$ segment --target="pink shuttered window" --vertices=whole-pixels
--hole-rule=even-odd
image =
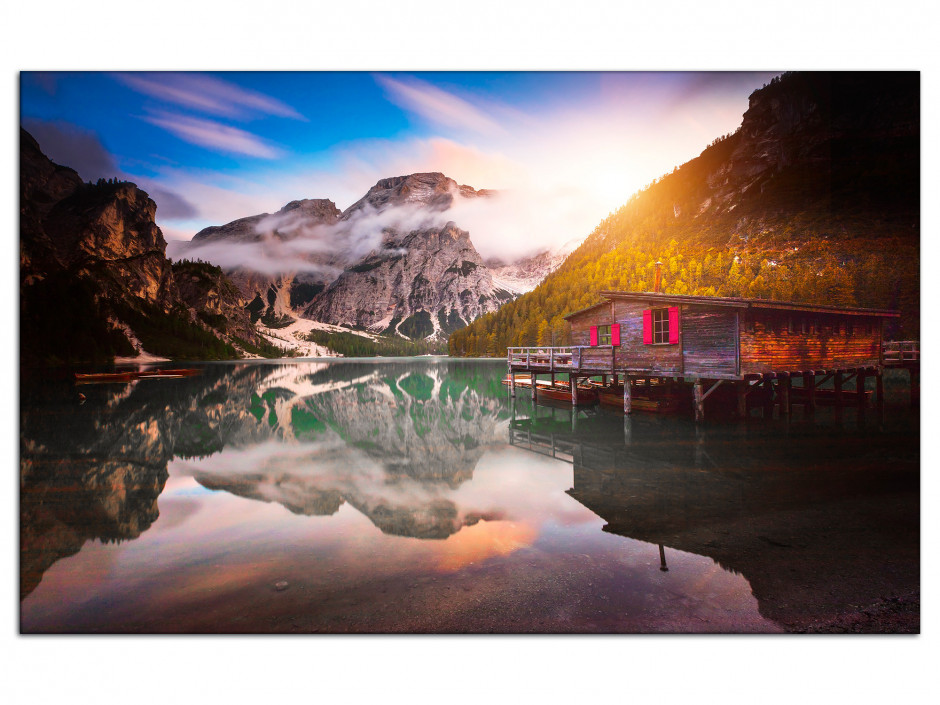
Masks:
[[[679,344],[679,307],[670,307],[668,315],[669,325],[669,344]]]
[[[611,327],[611,344],[618,347],[621,343],[620,332],[620,324],[613,324]]]
[[[590,346],[598,346],[598,326],[590,326]]]
[[[643,317],[643,343],[649,345],[679,344],[679,307],[670,307],[668,308],[645,310]]]

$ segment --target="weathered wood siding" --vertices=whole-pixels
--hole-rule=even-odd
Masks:
[[[753,331],[741,320],[741,374],[782,371],[841,369],[880,365],[881,335],[881,321],[878,317],[848,316],[813,316],[813,330],[807,333],[790,331],[786,319],[770,315],[748,314],[754,316]],[[852,334],[847,334],[846,325],[851,322],[853,326]],[[865,323],[871,324],[871,333],[865,331]]]
[[[571,327],[571,344],[574,346],[586,346],[590,345],[590,327],[600,325],[608,325],[612,324],[610,309],[610,305],[602,305],[571,317],[569,320]]]
[[[683,352],[684,372],[690,375],[725,378],[737,375],[737,345],[736,330],[737,322],[735,310],[705,309],[698,307],[682,306],[680,320],[682,337],[681,342]]]
[[[682,365],[681,344],[660,344],[644,345],[643,340],[643,311],[652,307],[646,304],[615,299],[613,303],[613,321],[621,325],[621,345],[615,350],[617,370],[648,372],[666,375],[682,375]]]

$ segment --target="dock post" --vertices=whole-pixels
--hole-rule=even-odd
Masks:
[[[841,422],[844,402],[842,393],[843,381],[843,371],[836,371],[834,378],[834,395],[835,417],[838,422]]]
[[[704,410],[703,387],[703,382],[699,379],[694,382],[694,402],[695,418],[696,422],[704,420]]]
[[[632,438],[632,419],[626,415],[623,420],[623,432],[624,444],[625,446],[630,445]]]
[[[740,419],[743,419],[747,417],[747,400],[748,382],[746,381],[736,383],[737,409],[737,414]]]
[[[804,415],[812,415],[815,411],[815,372],[807,370],[802,372],[804,392],[806,397],[804,409]]]
[[[530,373],[530,380],[532,387],[531,393],[531,397],[532,401],[536,401],[537,385],[537,375],[534,371]]]
[[[573,407],[577,407],[578,404],[577,399],[577,376],[570,373],[569,378],[570,382],[571,402]]]
[[[510,397],[515,398],[516,396],[516,381],[515,374],[510,367]]]
[[[632,410],[632,390],[629,376],[625,374],[624,379],[623,408],[624,414],[627,415],[631,414]]]
[[[778,377],[778,389],[780,397],[780,403],[781,415],[789,417],[791,408],[790,403],[790,390],[791,382],[790,378],[787,374],[786,376]]]
[[[857,373],[856,382],[857,404],[858,408],[862,409],[866,407],[865,388],[866,372],[860,369]]]
[[[763,408],[763,417],[766,419],[772,419],[774,411],[774,392],[773,377],[769,374],[765,374],[763,380],[762,384],[765,394]]]

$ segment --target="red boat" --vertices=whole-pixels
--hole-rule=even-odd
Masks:
[[[198,375],[201,371],[197,368],[187,368],[183,369],[130,370],[109,373],[75,373],[76,384],[106,383],[119,382],[129,382],[137,379],[160,378],[177,378]]]

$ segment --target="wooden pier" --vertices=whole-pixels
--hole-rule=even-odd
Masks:
[[[609,300],[565,317],[571,322],[573,346],[510,347],[507,352],[510,394],[516,396],[517,374],[526,374],[533,400],[541,383],[554,389],[562,376],[571,392],[571,405],[579,406],[578,385],[592,379],[598,387],[621,392],[624,414],[634,411],[634,396],[641,393],[647,401],[654,390],[677,390],[689,399],[697,421],[704,418],[706,401],[713,397],[733,406],[739,417],[747,416],[750,407],[762,406],[765,415],[779,408],[780,415],[789,416],[795,402],[811,413],[819,405],[866,407],[872,394],[865,389],[868,378],[875,379],[874,403],[884,405],[883,371],[894,367],[909,370],[911,383],[911,404],[918,403],[919,345],[916,341],[882,342],[883,321],[898,317],[898,312],[734,298],[675,296],[653,293],[601,292]]]

